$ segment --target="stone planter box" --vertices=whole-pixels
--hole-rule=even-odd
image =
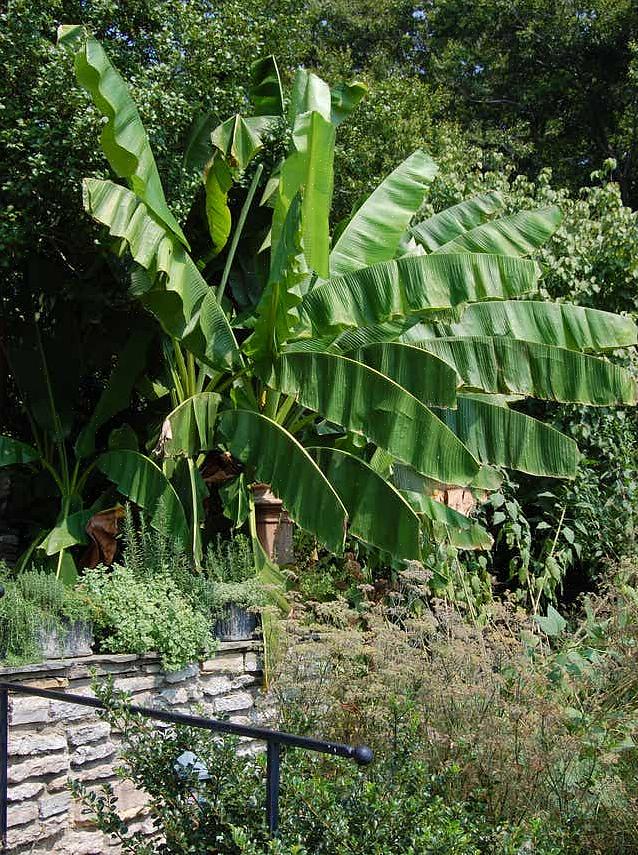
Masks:
[[[231,602],[226,608],[226,613],[223,618],[217,620],[214,626],[214,633],[215,637],[222,641],[243,641],[252,639],[256,630],[258,619],[257,615]]]
[[[62,630],[55,626],[49,627],[41,627],[38,633],[38,641],[44,659],[78,658],[91,655],[94,638],[91,624],[84,621],[68,621],[63,626]]]

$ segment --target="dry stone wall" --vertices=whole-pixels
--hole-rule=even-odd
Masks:
[[[76,778],[90,786],[111,782],[117,795],[121,813],[133,828],[152,831],[146,815],[144,795],[126,782],[119,781],[113,770],[118,764],[118,737],[90,708],[54,700],[10,694],[8,796],[8,851],[20,855],[56,852],[72,855],[114,854],[119,850],[82,816],[79,805],[72,801],[67,785],[68,778]],[[169,674],[162,671],[158,655],[95,655],[73,660],[57,660],[16,669],[0,668],[0,680],[94,696],[91,689],[92,671],[99,676],[112,675],[116,688],[130,692],[133,703],[178,712],[195,712],[212,717],[226,716],[235,723],[267,724],[268,710],[259,701],[261,681],[260,646],[258,642],[221,643],[214,658]]]

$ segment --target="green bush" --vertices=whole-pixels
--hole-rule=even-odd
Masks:
[[[210,623],[181,592],[172,578],[166,575],[139,577],[127,567],[115,564],[111,569],[103,566],[86,570],[80,588],[89,603],[99,645],[103,651],[113,653],[145,653],[153,650],[161,654],[163,667],[170,672],[211,653],[214,644],[210,635]]]
[[[281,824],[278,842],[269,841],[265,826],[264,756],[237,756],[238,740],[217,738],[200,730],[178,727],[158,731],[154,725],[112,705],[105,716],[123,735],[125,765],[119,774],[145,790],[150,798],[150,808],[159,837],[155,843],[139,832],[129,830],[118,814],[116,799],[109,785],[96,793],[77,782],[72,785],[85,810],[103,831],[114,834],[128,852],[140,855],[213,852],[252,855],[269,852],[283,855],[478,855],[484,853],[507,855],[528,851],[543,855],[556,855],[563,850],[549,841],[558,837],[535,822],[517,827],[490,824],[479,803],[446,800],[435,792],[442,786],[416,754],[409,751],[391,758],[382,757],[369,770],[362,770],[346,760],[320,757],[296,750],[284,751],[281,772]],[[200,782],[196,769],[180,768],[176,761],[186,752],[192,752],[208,773],[208,779]],[[108,687],[96,687],[100,697],[110,703],[114,697]]]

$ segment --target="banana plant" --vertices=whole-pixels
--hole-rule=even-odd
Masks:
[[[71,550],[75,546],[88,543],[86,526],[94,515],[106,508],[107,496],[100,496],[93,502],[87,497],[96,493],[90,477],[99,472],[113,483],[119,492],[147,510],[154,527],[169,526],[174,536],[186,543],[188,534],[185,512],[175,490],[158,465],[146,455],[138,452],[134,432],[122,426],[111,431],[107,450],[97,451],[96,444],[97,431],[128,406],[133,387],[144,367],[153,331],[139,328],[122,350],[92,414],[81,430],[75,429],[73,413],[77,389],[69,379],[73,372],[69,362],[68,336],[66,329],[43,342],[38,325],[34,322],[8,351],[9,363],[30,429],[31,443],[9,436],[0,436],[0,466],[24,466],[43,473],[47,494],[52,487],[58,509],[50,524],[40,529],[20,560],[21,568],[38,552],[45,563],[52,564],[57,576],[70,585],[77,576],[77,567]]]
[[[334,145],[338,127],[365,92],[359,83],[333,88],[311,72],[300,68],[286,100],[274,59],[257,66],[251,87],[257,115],[230,119],[211,134],[211,156],[204,171],[211,256],[223,258],[223,271],[194,261],[158,190],[150,145],[131,96],[98,42],[74,26],[60,34],[75,49],[77,77],[106,119],[101,146],[114,172],[128,184],[85,178],[84,207],[107,230],[119,255],[127,253],[135,271],[133,291],[206,379],[165,418],[164,458],[192,460],[214,448],[231,454],[245,469],[224,495],[238,521],[245,517],[250,481],[266,482],[284,502],[291,517],[335,553],[342,550],[346,532],[400,560],[420,559],[424,538],[444,536],[467,547],[486,548],[490,539],[474,522],[431,498],[432,483],[487,491],[498,486],[498,466],[556,478],[574,478],[580,454],[574,441],[516,407],[523,398],[607,405],[636,403],[633,378],[604,354],[637,343],[637,328],[627,317],[539,300],[541,269],[532,256],[560,225],[561,213],[553,207],[503,216],[500,196],[486,193],[417,223],[437,167],[425,151],[415,151],[380,184],[333,240],[330,225]],[[260,296],[250,311],[240,310],[227,287],[241,254],[242,229],[253,220],[266,224],[259,246],[253,248]],[[286,156],[264,177],[261,158],[273,120],[287,126],[290,143]],[[253,178],[234,226],[228,205],[230,186],[250,167]],[[150,176],[156,193],[149,198]]]

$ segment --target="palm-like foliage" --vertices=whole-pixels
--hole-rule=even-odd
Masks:
[[[430,483],[491,488],[499,480],[490,463],[544,476],[573,477],[579,456],[573,440],[511,406],[523,397],[612,405],[636,402],[634,382],[625,371],[596,354],[636,343],[636,326],[625,317],[536,300],[541,269],[531,257],[560,224],[560,211],[546,208],[499,217],[503,201],[494,193],[472,199],[414,225],[437,167],[422,150],[414,153],[364,202],[331,245],[329,222],[335,130],[364,93],[359,83],[334,90],[305,69],[296,73],[287,116],[275,60],[265,60],[256,67],[251,94],[256,115],[231,119],[191,148],[207,152],[204,179],[212,248],[200,264],[191,260],[183,233],[168,210],[143,127],[125,85],[96,41],[75,28],[64,28],[63,39],[76,45],[76,75],[107,119],[101,145],[113,169],[129,186],[92,178],[84,182],[85,206],[135,262],[133,289],[190,362],[188,392],[166,420],[164,455],[194,460],[205,451],[222,447],[243,463],[247,473],[226,493],[240,520],[248,503],[243,493],[251,479],[270,483],[293,517],[335,552],[341,550],[348,524],[353,535],[401,559],[419,558],[423,537],[445,530],[454,542],[482,547],[489,541],[484,532],[460,515],[428,497]],[[270,218],[259,242],[242,240],[242,228],[263,168],[259,165],[233,235],[227,192],[261,150],[267,130],[287,122],[292,136],[289,152],[268,178],[255,219]],[[241,312],[227,293],[235,269],[239,277],[249,268],[259,296]],[[225,250],[225,267],[211,283],[201,274],[209,260]]]

